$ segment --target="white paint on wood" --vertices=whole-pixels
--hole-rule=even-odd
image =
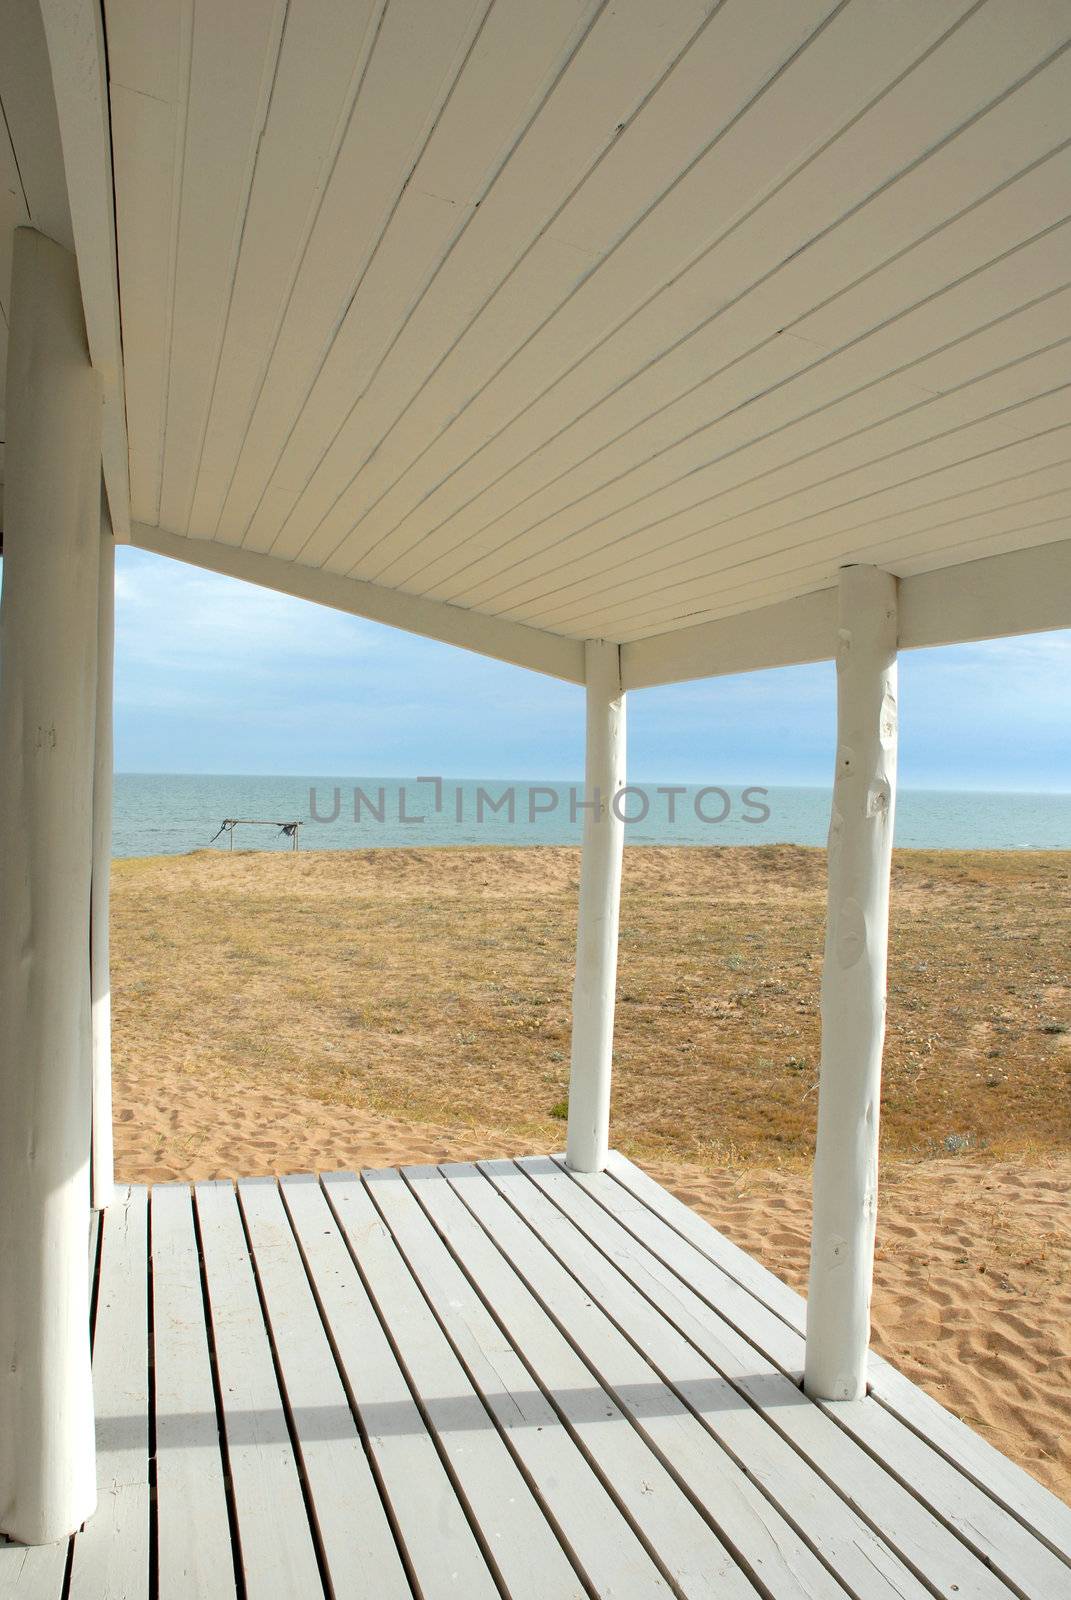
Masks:
[[[296,272],[283,323],[267,352],[264,375],[231,477],[219,523],[221,534],[239,539],[258,513],[274,512],[281,500],[280,523],[299,492],[304,479],[287,477],[268,491],[268,479],[281,462],[300,419],[305,402],[327,360],[345,314],[375,260],[383,236],[411,180],[424,143],[436,125],[487,10],[485,0],[442,0],[430,9],[424,0],[392,0],[386,9],[306,247]],[[422,215],[434,224],[454,208],[451,199],[424,191]],[[380,334],[373,315],[366,320],[368,336],[376,350]],[[350,370],[355,385],[360,375]]]
[[[837,655],[837,754],[828,850],[827,926],[821,997],[822,1037],[805,1380],[808,1394],[824,1400],[853,1400],[865,1393],[876,1211],[880,1076],[885,1027],[889,892],[895,804],[897,743],[897,585],[895,577],[874,567],[846,567],[841,574]]]
[[[703,514],[707,525],[686,555],[669,546],[656,567],[650,528],[645,535],[646,551],[638,561],[622,550],[622,577],[612,569],[577,588],[552,576],[544,597],[530,605],[493,607],[531,625],[566,630],[580,622],[598,632],[628,637],[636,630],[652,631],[746,595],[775,598],[787,579],[798,592],[811,581],[828,582],[840,564],[860,561],[859,549],[873,541],[868,527],[875,508],[868,493],[947,463],[954,467],[986,444],[998,462],[1004,445],[1017,436],[1025,404],[1057,405],[1061,416],[1071,414],[1053,383],[1068,370],[1068,349],[1062,344],[1023,361],[1015,357],[1008,370],[958,386],[946,401],[919,398],[903,380],[877,385],[873,395],[858,394],[823,409],[847,419],[853,410],[858,423],[835,448],[808,453],[806,478],[825,477],[820,485],[801,485],[800,499],[777,472],[762,480],[759,509],[736,520],[717,507]],[[855,527],[817,532],[815,506],[836,510]],[[1036,337],[1043,339],[1060,309],[1047,301],[1035,311]],[[940,514],[933,517],[927,546],[939,550],[945,539]],[[892,561],[913,552],[894,538],[885,541]],[[1008,529],[1008,545],[1027,543],[1021,522]],[[871,420],[885,410],[894,411],[887,424]],[[1041,430],[1045,420],[1038,415],[1035,431]],[[861,470],[850,470],[865,456]]]
[[[516,1165],[535,1186],[535,1196],[508,1173],[499,1181],[503,1192],[575,1274],[580,1264],[591,1295],[629,1338],[643,1349],[667,1383],[796,1528],[804,1530],[812,1547],[830,1564],[846,1587],[889,1600],[923,1600],[928,1593],[916,1576],[831,1485],[829,1470],[817,1470],[781,1428],[771,1428],[763,1407],[777,1417],[785,1407],[810,1416],[817,1411],[786,1378],[768,1369],[764,1375],[754,1352],[721,1328],[685,1287],[678,1293],[669,1274],[645,1270],[622,1231],[581,1188],[602,1178],[563,1172],[549,1157],[524,1158]],[[852,1455],[839,1430],[817,1413],[832,1446],[823,1467],[831,1467],[837,1453]],[[1004,1600],[999,1584],[988,1587],[989,1600]]]
[[[91,1126],[90,907],[100,508],[100,380],[89,364],[74,258],[34,230],[20,229],[15,238],[10,360],[0,724],[0,903],[4,908],[0,936],[0,1269],[0,1530],[27,1543],[46,1543],[72,1532],[93,1510],[96,1498],[87,1280],[85,1266]]]
[[[584,682],[584,649],[581,642],[529,628],[483,614],[311,568],[268,555],[211,541],[190,539],[136,522],[132,528],[132,541],[140,547],[214,571],[471,650],[573,682]]]
[[[1051,1594],[1071,1595],[1071,1509],[877,1355],[871,1357],[871,1395],[855,1402],[821,1402],[822,1413],[869,1452],[892,1481],[908,1490],[1016,1593],[1044,1600]],[[610,1152],[607,1179],[576,1180],[599,1187],[598,1198],[637,1238],[795,1383],[803,1360],[806,1301],[617,1152]],[[881,1530],[887,1534],[886,1517],[897,1514],[891,1506],[882,1513]],[[933,1551],[926,1557],[926,1576],[934,1575]]]
[[[181,169],[181,108],[169,100],[127,86],[112,79],[110,97],[114,141],[118,261],[122,286],[122,319],[130,456],[131,517],[152,522],[158,521],[167,389],[171,291],[173,276],[172,243],[177,207],[176,165]],[[162,6],[153,8],[154,22],[167,37]]]
[[[241,1179],[237,1191],[254,1256],[283,1391],[291,1415],[305,1481],[332,1594],[339,1596],[368,1592],[380,1600],[402,1600],[410,1595],[409,1585],[347,1397],[292,1228],[275,1179]]]
[[[847,396],[814,423],[809,417],[750,440],[750,404],[719,429],[722,441],[700,440],[701,454],[679,453],[683,474],[673,480],[665,457],[638,481],[622,482],[593,518],[594,503],[585,504],[577,536],[550,542],[537,577],[472,591],[474,602],[532,625],[566,625],[610,633],[640,612],[640,626],[687,617],[716,598],[723,573],[792,545],[794,521],[808,514],[839,510],[861,499],[878,496],[922,476],[984,456],[999,456],[1003,448],[1071,420],[1066,391],[1067,351],[1060,346],[1029,355],[946,396],[908,399],[905,385],[890,385],[892,417],[870,424],[864,402]],[[688,575],[688,559],[696,556],[712,569],[702,586]],[[882,410],[880,397],[871,401],[872,410]],[[865,419],[853,427],[853,411]]]
[[[12,1543],[0,1536],[0,1595],[5,1600],[63,1600],[63,1589],[69,1550],[69,1540],[38,1547]]]
[[[87,338],[92,364],[101,377],[103,406],[101,439],[104,475],[115,536],[126,539],[129,526],[129,486],[123,360],[120,321],[110,123],[101,7],[96,0],[40,0],[55,95]]]
[[[497,290],[486,312],[456,337],[449,388],[440,371],[429,374],[425,385],[438,404],[424,409],[425,439],[475,399],[484,438],[535,400],[582,355],[593,353],[658,292],[687,272],[735,220],[748,216],[759,194],[780,184],[797,153],[820,147],[914,56],[931,30],[938,34],[959,5],[930,11],[920,31],[916,7],[906,16],[880,11],[868,2],[839,11],[827,5],[766,6],[759,17],[745,4],[720,5],[694,43],[665,75],[650,61],[648,98],[628,117],[615,144],[551,215],[539,239]],[[413,538],[410,532],[376,551],[375,567],[353,566],[361,554],[359,538],[340,548],[341,568],[374,578],[391,554],[407,553]],[[571,273],[558,268],[553,255],[566,243],[585,255]],[[725,294],[716,274],[708,280],[707,309]],[[833,64],[851,60],[851,71],[837,73]],[[611,85],[621,71],[608,72]]]
[[[866,561],[905,576],[1056,537],[1068,498],[1039,506],[1040,488],[986,501],[985,491],[1046,474],[1067,455],[1067,396],[1055,341],[1066,322],[1066,198],[1071,161],[1058,136],[1071,78],[1063,9],[1013,0],[864,0],[718,4],[548,0],[533,20],[518,0],[360,0],[235,0],[243,26],[189,0],[160,0],[149,27],[136,0],[106,0],[133,475],[138,520],[275,555],[566,638],[639,642],[828,589],[841,564]]]
[[[713,1428],[725,1427],[745,1445],[749,1431],[776,1429],[800,1459],[768,1457],[768,1465],[785,1472],[788,1488],[774,1493],[778,1503],[789,1510],[810,1481],[816,1502],[825,1496],[813,1483],[810,1467],[838,1492],[842,1503],[831,1502],[828,1514],[809,1510],[803,1525],[821,1529],[818,1537],[840,1574],[848,1579],[858,1552],[890,1576],[887,1554],[875,1552],[874,1529],[915,1573],[922,1572],[944,1592],[967,1600],[1007,1600],[1008,1588],[981,1564],[965,1564],[961,1542],[841,1428],[733,1324],[742,1318],[751,1333],[750,1297],[709,1262],[697,1261],[694,1252],[648,1209],[635,1201],[630,1208],[609,1174],[568,1175],[550,1159],[522,1157],[517,1164],[645,1296],[723,1376],[733,1392],[698,1386],[695,1400]],[[844,1502],[865,1519],[869,1529],[850,1532]],[[913,1591],[916,1580],[899,1572],[892,1578],[905,1593]],[[859,1585],[868,1594],[882,1581],[875,1577]],[[845,1556],[833,1553],[846,1533]]]
[[[353,1251],[412,1388],[419,1394],[425,1420],[453,1473],[466,1508],[481,1533],[510,1600],[579,1600],[584,1591],[537,1499],[506,1446],[411,1273],[392,1236],[369,1196],[381,1181],[390,1181],[391,1173],[368,1172],[363,1179],[342,1173],[325,1180],[325,1191],[343,1233]]]
[[[258,151],[222,339],[214,375],[190,518],[192,529],[215,531],[248,423],[265,380],[270,354],[278,338],[355,107],[382,24],[385,0],[302,0],[289,6],[270,102]]]
[[[670,1464],[673,1474],[708,1523],[708,1552],[697,1541],[682,1551],[689,1580],[682,1585],[690,1595],[740,1592],[742,1575],[735,1562],[761,1575],[765,1591],[777,1600],[831,1600],[843,1593],[836,1581],[808,1549],[792,1527],[662,1379],[652,1355],[634,1343],[599,1305],[600,1258],[589,1256],[580,1280],[565,1262],[563,1239],[549,1244],[506,1200],[511,1173],[534,1195],[531,1185],[508,1163],[485,1162],[478,1168],[450,1164],[441,1170],[564,1333],[596,1379],[655,1452]],[[737,1560],[726,1563],[726,1546]]]
[[[458,1594],[493,1600],[498,1592],[458,1497],[364,1283],[316,1179],[284,1178],[281,1189],[312,1279],[350,1403],[360,1421],[381,1488],[421,1595],[435,1600]]]
[[[884,96],[878,92],[921,45],[917,13],[884,13],[888,33],[879,41],[873,18],[850,6],[786,71],[769,94],[644,219],[479,397],[483,439],[494,437],[507,419],[538,405],[554,453],[554,434],[576,414],[570,396],[583,389],[586,362],[605,374],[602,397],[636,381],[646,390],[649,364],[666,353],[682,388],[691,388],[757,346],[767,343],[893,260],[894,291],[883,280],[871,293],[862,329],[894,310],[956,279],[973,260],[951,261],[931,288],[923,260],[898,261],[904,247],[938,231],[970,200],[979,200],[1027,165],[1017,141],[1028,138],[1036,156],[1052,148],[1045,122],[1060,93],[1054,83],[1039,116],[1033,82],[998,106],[1017,69],[1031,68],[1066,28],[1066,21],[1033,35],[1014,28],[1014,6],[1003,5],[999,28],[982,38],[935,53]],[[511,566],[510,581],[559,566],[555,541],[590,522],[587,496],[562,515],[557,471],[542,474],[536,457],[536,479],[520,501],[520,514],[498,524],[485,545],[471,535],[487,525],[484,515],[463,518],[452,530],[465,543],[464,572],[443,587],[441,568],[433,592],[449,600],[465,590],[478,604],[505,586],[501,574]],[[756,170],[778,144],[768,120],[777,101],[787,102],[779,133],[813,113],[807,98],[824,92],[837,127],[821,151],[764,185]],[[851,78],[820,84],[823,54],[844,63],[842,30],[856,30]],[[980,265],[1025,236],[1021,217],[1005,216],[996,247],[982,253]],[[694,252],[683,266],[652,270],[655,251],[677,251],[686,234]],[[1015,137],[993,125],[974,127],[974,117],[993,94],[998,100],[995,122],[1016,126]],[[746,167],[756,184],[731,217],[728,198]],[[962,64],[951,99],[939,91],[953,63]],[[646,478],[655,466],[639,448],[629,465]],[[789,138],[781,159],[791,163],[809,141]],[[621,512],[633,496],[599,500],[599,509]],[[484,485],[494,490],[498,474],[490,461],[481,467]],[[717,213],[725,227],[703,240],[704,223]],[[936,33],[953,18],[930,11],[926,20]],[[962,118],[966,146],[945,143]],[[746,431],[748,416],[729,416],[731,433]],[[762,401],[764,385],[759,374],[748,400]],[[815,340],[820,349],[836,348],[837,337]],[[560,378],[564,386],[544,398],[545,387]],[[495,492],[487,505],[509,510]],[[641,250],[647,282],[637,279]],[[696,216],[685,213],[690,188]],[[964,172],[977,187],[964,193]],[[718,462],[707,476],[725,475]]]
[[[207,419],[213,377],[224,330],[261,139],[265,129],[287,9],[282,0],[230,0],[226,6],[193,6],[188,91],[184,94],[183,149],[174,251],[174,287],[167,373],[166,426],[164,431],[159,521],[185,531]]]
[[[975,639],[1071,627],[1071,537],[1055,542],[922,573],[900,581],[901,647],[926,647]]]
[[[321,1590],[319,1569],[267,1331],[233,1185],[228,1182],[198,1183],[195,1190],[233,1496],[239,1527],[240,1561],[247,1595],[271,1595],[274,1600],[305,1600]]]
[[[575,1349],[555,1307],[544,1301],[527,1279],[523,1265],[482,1227],[477,1208],[458,1197],[484,1191],[491,1211],[507,1210],[474,1168],[451,1167],[440,1172],[433,1168],[405,1168],[403,1173],[413,1193],[477,1289],[590,1464],[659,1565],[675,1594],[691,1597],[750,1593],[749,1589],[719,1541],[674,1477],[672,1460],[661,1459],[639,1431],[630,1426],[626,1410],[601,1383]]]
[[[831,656],[836,620],[836,590],[824,589],[814,593],[710,622],[621,645],[621,677],[626,690],[704,677],[757,670],[827,659]]]
[[[149,1399],[147,1190],[121,1187],[103,1222],[93,1354],[94,1397],[97,1411],[98,1510],[74,1541],[69,1600],[149,1600]]]
[[[874,1361],[874,1397],[817,1404],[800,1391],[805,1302],[614,1151],[603,1174],[574,1174],[559,1158],[281,1180],[243,1181],[239,1199],[252,1244],[258,1294],[253,1287],[231,1186],[218,1186],[223,1215],[206,1217],[206,1267],[218,1290],[213,1314],[228,1427],[238,1448],[296,1439],[307,1493],[294,1496],[266,1468],[258,1497],[243,1455],[234,1497],[238,1545],[263,1541],[265,1518],[286,1522],[282,1543],[320,1542],[330,1592],[409,1594],[409,1582],[391,1546],[398,1539],[414,1591],[434,1600],[461,1593],[514,1593],[527,1554],[537,1572],[539,1541],[555,1535],[571,1558],[578,1591],[638,1600],[672,1591],[684,1600],[860,1594],[991,1600],[1071,1600],[1071,1511],[885,1363]],[[145,1194],[124,1189],[109,1212],[89,1217],[91,1274],[102,1242],[94,1365],[99,1389],[102,1509],[73,1540],[70,1592],[79,1600],[138,1600],[148,1585],[147,1443],[155,1420],[159,1595],[218,1600],[234,1595],[233,1561],[190,1188],[171,1184],[151,1193],[155,1419],[149,1417]],[[30,1549],[0,1541],[0,1596],[61,1600],[69,1541]],[[294,1593],[283,1564],[249,1567],[249,1596]],[[525,1477],[490,1474],[500,1440]],[[537,1536],[530,1551],[502,1548],[521,1536],[528,1516]],[[344,1215],[345,1238],[323,1194],[326,1187]],[[713,1456],[699,1425],[725,1448]]]
[[[591,639],[585,646],[586,690],[586,750],[583,830],[574,988],[568,1126],[568,1159],[571,1166],[584,1173],[602,1170],[608,1149],[620,898],[626,800],[620,796],[626,781],[626,714],[618,645]]]
[[[955,35],[872,104],[817,155],[800,153],[799,166],[681,276],[667,272],[648,301],[625,311],[602,343],[575,346],[557,372],[546,358],[548,337],[536,334],[545,354],[536,371],[521,357],[530,389],[511,362],[467,406],[429,410],[444,377],[436,373],[360,477],[375,480],[380,460],[420,412],[425,428],[416,462],[375,509],[396,564],[359,573],[407,583],[420,571],[431,586],[492,550],[507,529],[493,524],[520,505],[524,520],[511,519],[513,534],[584,492],[578,478],[598,471],[600,448],[609,445],[632,468],[647,458],[651,446],[635,427],[653,414],[662,444],[686,431],[666,432],[683,409],[709,422],[717,407],[702,412],[706,392],[753,347],[760,358],[730,373],[753,400],[761,394],[771,363],[818,360],[880,321],[883,305],[904,294],[903,281],[853,299],[854,320],[833,314],[834,334],[783,333],[858,275],[864,254],[880,260],[888,248],[885,227],[861,228],[851,214],[871,196],[875,173],[905,167],[1008,77],[1010,57],[1002,47],[1012,27],[1008,0],[968,20],[969,50]],[[811,21],[803,10],[747,12],[746,40],[732,38],[734,8],[725,6],[613,150],[618,172],[611,205],[629,193],[619,169],[631,160],[629,184],[638,184],[642,165],[669,157],[692,116],[705,113],[707,139],[712,131],[706,93],[729,105],[749,77],[748,49],[761,59],[763,29],[788,50],[791,30]],[[591,240],[585,217],[605,208],[609,161],[580,191],[569,235]],[[885,69],[924,43],[914,20],[899,12],[897,40],[885,39]],[[1015,59],[1029,61],[1038,43],[1020,37]],[[813,239],[829,226],[845,228],[848,240]],[[928,19],[936,34],[952,18],[933,10]],[[855,76],[837,92],[866,94]],[[885,202],[878,192],[873,201],[906,209],[899,194]],[[949,83],[949,58],[957,56],[962,68]],[[428,443],[434,422],[442,431]]]
[[[15,0],[0,0],[0,33],[4,47],[0,55],[0,99],[3,109],[0,147],[9,136],[17,158],[13,188],[26,209],[13,225],[29,225],[71,251],[74,243],[47,43],[40,7]],[[6,308],[10,277],[10,237],[0,247],[7,269],[0,278],[0,301]]]
[[[316,463],[331,448],[350,407],[363,414],[362,398],[385,356],[404,332],[405,319],[458,249],[465,249],[469,230],[491,202],[496,175],[560,65],[598,7],[590,0],[545,0],[535,11],[520,0],[497,0],[493,6],[470,8],[468,27],[479,21],[455,82],[427,129],[426,141],[409,155],[414,164],[392,210],[382,219],[380,236],[359,240],[357,262],[374,248],[348,302],[338,304],[336,334],[279,460],[275,481],[257,512],[247,543],[267,549],[281,528],[282,487],[310,483]],[[405,118],[411,135],[423,133],[419,115],[424,78],[424,52],[430,63],[441,29],[444,44],[457,29],[455,0],[421,11],[418,24],[419,56],[410,41],[401,65],[394,55],[411,0],[387,8],[347,142],[363,127],[391,69],[402,72],[393,104],[381,111],[379,184],[391,181],[395,120]],[[287,531],[288,554],[300,548],[334,495],[326,484],[323,492],[301,496],[299,527]],[[494,273],[486,237],[483,252],[469,258],[466,287],[479,297],[478,275]],[[513,227],[538,226],[538,211],[516,208]],[[361,456],[375,448],[375,436],[357,423]],[[278,173],[269,168],[265,181],[277,186]],[[205,525],[194,508],[193,532]],[[441,95],[450,81],[444,75],[435,89]],[[523,32],[525,48],[518,52],[515,41]]]
[[[216,1405],[190,1190],[188,1184],[157,1184],[152,1189],[151,1230],[157,1522],[157,1579],[159,1600],[235,1600],[236,1586]]]
[[[347,368],[332,356],[333,382],[315,387],[295,435],[313,456],[302,479],[308,486],[283,532],[288,548],[299,550],[308,539],[307,558],[346,572],[378,540],[379,526],[350,533],[370,501],[392,477],[394,428],[400,426],[407,441],[425,443],[434,436],[441,413],[461,410],[524,328],[538,325],[546,311],[571,291],[598,254],[567,232],[551,238],[554,220],[584,175],[611,161],[638,104],[706,21],[705,8],[691,0],[667,0],[654,11],[640,0],[606,6],[545,0],[536,14],[511,0],[492,8],[453,97],[416,171],[376,267],[381,283],[366,283],[335,343],[338,357],[351,348],[350,368],[365,375],[356,399],[341,383]],[[413,188],[456,198],[453,217],[412,220]],[[381,307],[387,325],[376,341],[374,367],[363,354],[362,325],[377,322]],[[655,133],[657,158],[670,167],[680,147]],[[747,70],[736,57],[724,66],[727,81]],[[722,86],[707,76],[707,92],[715,101]],[[803,13],[819,9],[824,0],[805,0]],[[527,48],[518,54],[514,41],[522,28]],[[281,467],[293,472],[289,447]]]
[[[109,917],[113,795],[113,766],[114,580],[115,544],[107,511],[103,508],[98,583],[98,622],[93,805],[93,850],[90,937],[92,1048],[92,1109],[91,1206],[100,1211],[112,1202],[114,1176],[112,1113],[111,1006]]]
[[[899,585],[899,648],[920,648],[1071,627],[1071,538],[1058,538],[1048,543],[953,564],[901,578]],[[828,659],[833,655],[836,633],[837,589],[823,588],[815,592],[621,645],[622,680],[626,689]]]
[[[421,1209],[411,1188],[422,1180],[411,1168],[409,1185],[398,1171],[362,1175],[369,1193],[424,1292],[435,1315],[506,1442],[527,1475],[567,1548],[571,1550],[593,1593],[640,1600],[668,1592],[656,1567],[510,1340]],[[498,1298],[491,1296],[497,1314]]]

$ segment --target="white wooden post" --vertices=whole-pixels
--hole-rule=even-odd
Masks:
[[[620,892],[625,825],[613,802],[625,783],[625,696],[621,686],[619,645],[593,639],[585,645],[587,703],[586,732],[585,805],[579,899],[566,1163],[577,1172],[596,1172],[604,1169],[608,1147]]]
[[[805,1390],[815,1398],[849,1401],[865,1394],[876,1212],[880,1076],[885,1023],[889,890],[894,817],[897,740],[897,579],[876,567],[854,566],[841,570],[837,662],[837,756],[828,853],[828,910],[821,1002],[822,1040],[805,1373]]]
[[[7,375],[7,439],[2,646],[0,660],[0,1236],[0,1532],[25,1543],[48,1543],[69,1535],[94,1511],[96,1498],[87,1262],[91,1099],[90,910],[101,463],[101,385],[88,360],[75,260],[66,250],[29,228],[14,235],[10,339]]]
[[[114,609],[114,574],[115,546],[106,506],[102,507],[98,596],[98,620],[94,776],[93,783],[93,847],[91,911],[92,1113],[91,1177],[91,1206],[103,1211],[112,1201],[114,1188],[109,927],[110,874],[112,842]]]

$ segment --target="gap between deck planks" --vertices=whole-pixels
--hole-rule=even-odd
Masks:
[[[1071,1511],[884,1362],[874,1361],[871,1397],[849,1405],[815,1405],[801,1393],[803,1300],[617,1153],[604,1174],[578,1177],[552,1157],[420,1168],[124,1189],[89,1238],[100,1497],[98,1513],[74,1539],[35,1551],[0,1543],[0,1600],[304,1600],[308,1597],[576,1596],[818,1600],[822,1597],[1071,1600]]]

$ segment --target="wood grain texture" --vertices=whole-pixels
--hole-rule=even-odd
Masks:
[[[804,1301],[629,1162],[611,1150],[604,1173],[572,1173],[562,1157],[281,1178],[127,1191],[96,1221],[98,1306],[94,1361],[98,1381],[102,1512],[74,1537],[70,1594],[97,1600],[152,1594],[222,1600],[234,1595],[236,1561],[251,1600],[304,1596],[584,1595],[713,1597],[887,1595],[906,1600],[1064,1600],[1071,1595],[1071,1511],[883,1362],[873,1362],[874,1393],[860,1401],[817,1405],[800,1391]],[[0,1542],[0,1598],[61,1600],[70,1542],[30,1549]],[[154,1461],[157,1516],[148,1518]]]

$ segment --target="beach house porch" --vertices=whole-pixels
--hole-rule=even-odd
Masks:
[[[235,0],[196,9],[188,0],[30,0],[1,7],[2,311],[7,350],[0,784],[0,1594],[73,1596],[443,1594],[1071,1595],[1071,1512],[886,1365],[868,1358],[890,864],[895,806],[898,650],[1071,626],[1067,164],[1071,18],[1044,0],[793,0],[793,5],[628,0]],[[566,1153],[510,1163],[128,1190],[111,1173],[108,927],[114,554],[123,542],[583,685],[587,708],[586,792]],[[628,692],[657,684],[835,659],[838,697],[810,1292],[804,1303],[608,1148]]]
[[[1071,1510],[883,1362],[874,1360],[866,1398],[825,1404],[803,1394],[805,1302],[625,1159],[611,1152],[604,1172],[585,1176],[550,1158],[120,1190],[90,1234],[100,1505],[80,1533],[48,1547],[0,1546],[0,1595],[28,1600],[327,1596],[571,1596],[844,1597],[1046,1597],[1071,1595]]]

